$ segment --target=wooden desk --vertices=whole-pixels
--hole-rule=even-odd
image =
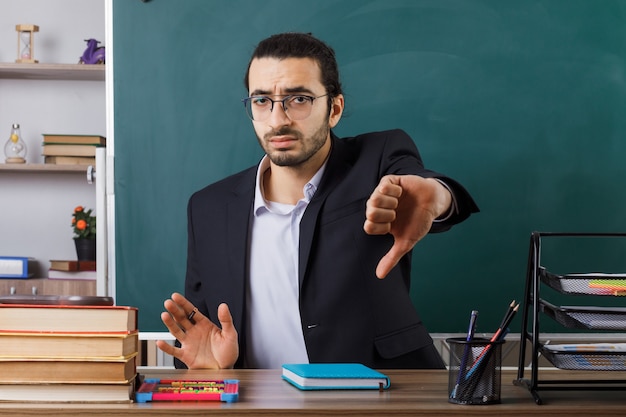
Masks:
[[[512,385],[516,372],[504,371],[502,377],[502,404],[479,406],[456,405],[447,402],[448,371],[408,371],[402,370],[384,371],[391,379],[391,388],[385,392],[371,391],[300,391],[281,379],[279,370],[178,371],[144,371],[145,376],[162,378],[169,377],[208,378],[218,379],[235,378],[240,380],[240,401],[236,403],[211,403],[75,404],[0,403],[0,414],[15,416],[59,416],[68,414],[98,416],[267,416],[287,415],[308,416],[339,416],[343,415],[360,416],[372,415],[381,416],[453,416],[457,415],[470,416],[527,416],[531,415],[552,416],[624,416],[626,412],[626,395],[622,392],[596,392],[586,391],[541,393],[545,405],[536,405],[527,389]],[[557,371],[558,377],[564,377],[567,371]]]

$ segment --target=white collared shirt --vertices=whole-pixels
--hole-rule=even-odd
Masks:
[[[247,346],[244,361],[245,366],[251,368],[279,368],[285,363],[309,363],[301,324],[299,306],[298,261],[300,222],[309,203],[317,189],[326,164],[325,163],[303,188],[304,197],[294,205],[282,204],[265,200],[262,186],[264,173],[269,167],[269,160],[266,155],[259,164],[257,172],[254,209],[252,219],[250,247],[250,266],[249,281],[246,291],[246,334]]]

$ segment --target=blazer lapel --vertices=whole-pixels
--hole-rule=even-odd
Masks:
[[[341,141],[331,132],[332,147],[326,167],[318,189],[307,207],[300,224],[299,257],[299,288],[301,288],[305,277],[316,227],[320,212],[328,195],[345,176],[350,167],[343,157],[343,147]]]
[[[233,188],[233,196],[229,203],[226,221],[228,226],[228,232],[224,242],[228,248],[228,267],[230,272],[228,278],[232,284],[234,303],[230,307],[235,326],[240,332],[243,328],[243,312],[245,300],[245,287],[249,230],[250,218],[254,196],[254,189],[256,169],[252,169],[242,177],[238,185]]]

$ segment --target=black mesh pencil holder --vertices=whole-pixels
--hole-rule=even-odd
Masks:
[[[448,392],[449,392],[449,403],[473,405],[483,405],[500,403],[501,383],[501,367],[502,347],[504,340],[492,342],[488,339],[482,338],[475,338],[469,342],[464,338],[448,338],[450,352]]]

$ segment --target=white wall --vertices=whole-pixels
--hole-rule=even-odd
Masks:
[[[0,171],[0,255],[34,256],[45,270],[50,259],[75,259],[70,223],[72,210],[76,205],[84,205],[95,209],[95,186],[87,184],[85,177],[79,174],[29,174]],[[41,152],[42,133],[98,134],[106,136],[106,103],[104,82],[80,81],[14,80],[0,78],[0,163],[4,162],[3,149],[13,123],[19,123],[28,149],[27,163],[43,163]],[[34,58],[41,63],[77,63],[86,46],[85,39],[92,38],[105,42],[105,0],[0,0],[0,62],[13,63],[17,57],[17,39],[16,24],[36,24],[40,29],[34,36]]]

